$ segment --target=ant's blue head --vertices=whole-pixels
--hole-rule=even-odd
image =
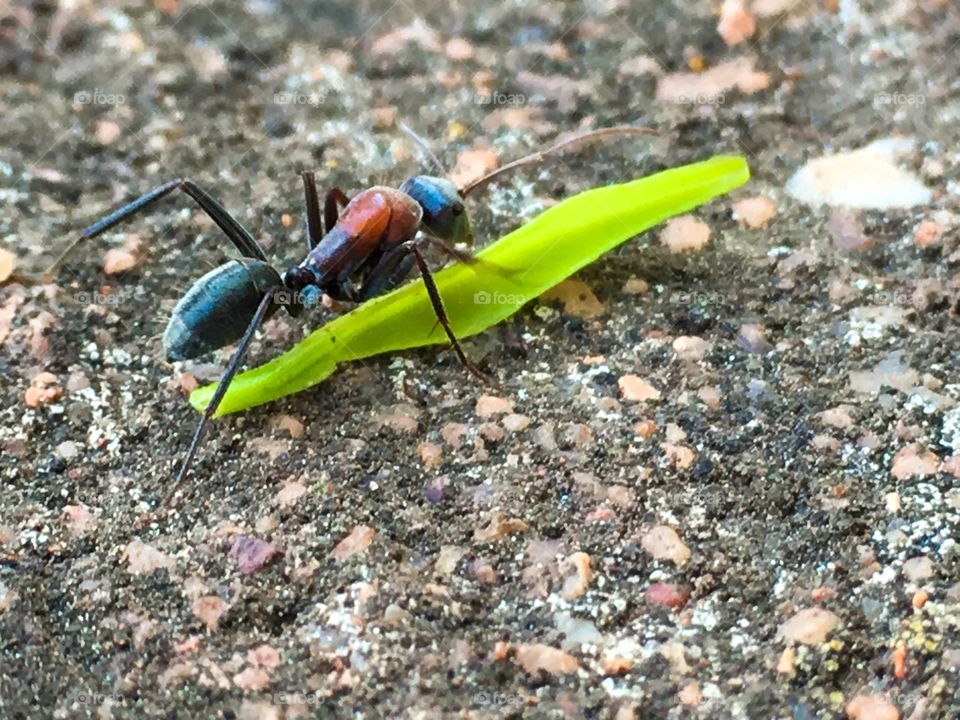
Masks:
[[[290,268],[283,275],[281,279],[284,289],[279,296],[281,302],[293,316],[297,316],[303,308],[311,309],[320,304],[323,293],[318,284],[318,279],[312,270],[301,265]]]
[[[423,208],[422,224],[428,232],[454,245],[462,243],[472,247],[474,239],[471,222],[457,187],[448,179],[432,176],[421,175],[405,180],[399,190],[414,199]]]

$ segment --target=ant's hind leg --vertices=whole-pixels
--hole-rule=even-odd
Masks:
[[[45,272],[43,276],[46,280],[50,280],[56,271],[74,249],[84,241],[98,236],[152,205],[175,190],[181,190],[194,199],[201,208],[227,236],[232,243],[243,256],[267,262],[268,258],[259,244],[249,232],[221,205],[194,182],[178,178],[167,182],[115,211],[106,217],[84,229],[76,239],[63,251]]]
[[[171,488],[165,497],[164,504],[169,505],[186,476],[200,446],[207,424],[218,408],[241,364],[258,327],[262,324],[275,300],[274,290],[269,290],[263,297],[235,351],[208,404],[202,413],[202,417],[196,429],[187,453]]]

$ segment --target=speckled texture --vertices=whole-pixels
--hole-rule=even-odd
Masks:
[[[392,116],[428,135],[449,166],[467,149],[489,145],[504,162],[580,125],[639,121],[668,131],[657,142],[620,142],[578,153],[490,188],[472,203],[479,238],[495,238],[558,196],[723,152],[745,153],[755,174],[750,186],[696,213],[712,229],[709,245],[691,256],[670,255],[651,233],[577,275],[600,303],[543,301],[466,345],[471,356],[502,382],[514,414],[469,380],[446,350],[411,352],[345,368],[317,389],[215,424],[177,511],[159,506],[197,419],[182,396],[192,377],[214,378],[228,355],[174,367],[160,357],[164,318],[192,280],[223,260],[228,245],[185,197],[172,199],[77,254],[50,286],[0,289],[2,403],[0,519],[0,712],[5,717],[404,717],[833,718],[857,695],[880,695],[912,720],[960,717],[960,492],[958,253],[958,70],[960,18],[950,2],[840,2],[838,12],[801,5],[788,17],[761,18],[754,38],[729,50],[717,32],[716,8],[708,2],[474,3],[194,3],[158,0],[152,9],[128,2],[0,7],[0,237],[23,269],[40,268],[82,227],[136,194],[179,174],[194,178],[232,210],[284,266],[303,252],[301,169],[314,168],[323,187],[396,183],[423,167]],[[787,179],[805,160],[901,132],[920,140],[905,162],[935,193],[932,206],[856,215],[865,242],[849,243],[829,209],[804,206],[782,193]],[[658,78],[635,69],[649,55],[668,73],[750,55],[770,86],[750,95],[734,88],[697,105],[655,100]],[[792,645],[777,630],[801,609],[826,608],[839,621],[822,642]],[[271,320],[252,349],[252,360],[271,358],[323,317]],[[765,230],[740,226],[730,204],[759,193],[776,198],[778,209]],[[135,247],[150,255],[113,278],[100,271],[107,248]],[[620,388],[629,374],[650,383],[660,397],[631,403]],[[531,671],[537,643],[563,650],[548,663],[563,675]],[[58,382],[63,396],[33,408],[24,399],[33,380],[36,397]],[[924,219],[944,230],[933,244],[914,241]],[[880,364],[891,371],[875,392],[866,374]],[[690,554],[677,547],[655,526],[671,526]],[[225,609],[215,630],[202,622],[218,604]]]

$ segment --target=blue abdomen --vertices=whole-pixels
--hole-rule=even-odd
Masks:
[[[168,361],[191,359],[236,342],[242,336],[266,292],[282,284],[277,272],[269,264],[256,260],[238,261],[234,260],[216,268],[197,280],[176,306],[163,337],[163,345]],[[276,306],[267,315],[275,312]]]

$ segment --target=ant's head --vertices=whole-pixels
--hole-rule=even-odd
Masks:
[[[474,239],[471,222],[457,187],[451,181],[440,177],[421,175],[405,180],[399,190],[414,199],[421,207],[423,211],[421,222],[426,230],[437,237],[452,244],[462,243],[472,247]]]
[[[318,284],[318,279],[316,275],[310,268],[302,266],[294,266],[284,272],[281,278],[284,288],[292,293],[292,297],[287,307],[291,312],[298,311],[302,307],[310,309],[317,306],[320,302],[323,294]]]

